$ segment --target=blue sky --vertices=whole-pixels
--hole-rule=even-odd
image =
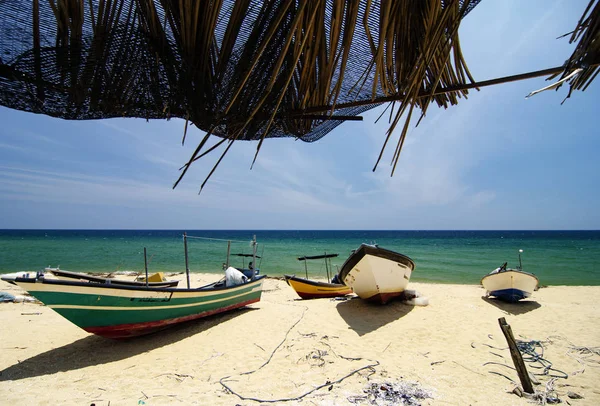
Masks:
[[[290,139],[266,140],[253,169],[249,170],[257,144],[243,141],[234,145],[200,196],[197,191],[217,156],[210,156],[194,164],[176,190],[170,189],[179,175],[178,168],[187,160],[203,134],[194,127],[189,130],[185,147],[180,145],[185,122],[131,119],[115,119],[99,121],[67,121],[0,108],[0,228],[192,229],[600,229],[600,131],[596,125],[600,98],[600,78],[584,92],[577,92],[561,106],[567,87],[525,98],[529,92],[550,84],[541,78],[483,88],[447,111],[433,106],[417,129],[413,121],[393,178],[389,164],[393,148],[387,150],[376,172],[371,172],[385,138],[387,121],[374,122],[382,110],[377,109],[364,114],[364,121],[344,123],[320,141],[310,144]],[[476,81],[562,65],[575,48],[566,38],[556,38],[572,30],[589,0],[485,0],[464,20],[461,29],[461,49]]]

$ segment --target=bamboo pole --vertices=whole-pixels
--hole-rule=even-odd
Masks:
[[[427,90],[419,93],[418,98],[424,98],[433,95],[443,94],[484,87],[528,79],[560,73],[564,71],[564,66],[559,66],[551,68],[496,78],[468,84],[450,86],[439,88],[432,92]],[[335,104],[335,106],[329,105],[315,106],[300,110],[291,110],[280,116],[283,118],[291,118],[304,115],[329,111],[333,109],[336,110],[347,108],[380,104],[397,101],[403,101],[407,97],[403,94],[398,94],[387,96],[371,99],[357,100],[352,102]],[[592,67],[600,66],[600,62],[591,66]]]
[[[229,268],[230,255],[231,245],[231,241],[228,241],[227,248],[226,265],[225,269]]]
[[[189,268],[188,254],[187,239],[187,235],[185,231],[183,235],[184,241],[185,263],[186,274],[187,284],[187,288],[190,289],[190,285]]]
[[[308,279],[307,263],[307,259],[305,258],[304,262],[305,266],[305,271],[306,279]]]
[[[326,251],[324,252],[325,256],[325,262],[327,278],[327,282],[330,282],[329,268],[328,264],[328,260]],[[329,261],[330,263],[330,260]]]
[[[147,258],[147,254],[146,247],[144,247],[144,255],[145,273],[145,277],[146,287],[148,287],[148,273]]]
[[[252,271],[251,280],[254,280],[255,279],[256,259],[256,245],[257,247],[256,239],[256,235],[253,235],[252,243],[253,263]]]

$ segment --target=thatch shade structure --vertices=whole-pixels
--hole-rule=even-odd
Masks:
[[[0,104],[6,107],[73,120],[130,117],[153,119],[182,118],[208,133],[182,171],[182,177],[190,163],[224,143],[221,159],[235,140],[258,140],[257,154],[264,138],[294,137],[310,143],[322,138],[342,122],[360,119],[360,113],[386,102],[393,102],[388,138],[403,117],[405,121],[392,159],[397,162],[414,108],[424,114],[432,103],[444,108],[467,96],[468,89],[491,83],[478,83],[472,78],[462,57],[458,32],[460,23],[481,0],[281,0],[277,1],[229,0],[0,0]],[[580,43],[566,65],[535,74],[567,76],[572,89],[583,89],[596,77],[600,51],[600,2],[591,0],[571,36]],[[207,149],[207,141],[211,134],[222,139],[214,146]]]

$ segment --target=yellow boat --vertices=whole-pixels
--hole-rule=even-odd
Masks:
[[[299,257],[298,261],[305,261],[305,265],[306,279],[298,277],[294,275],[284,275],[286,280],[287,284],[291,286],[302,299],[327,298],[340,297],[352,293],[352,289],[344,284],[323,282],[316,281],[308,279],[308,274],[306,262],[307,260],[324,259],[327,272],[327,278],[329,281],[329,268],[331,268],[330,259],[339,255],[337,254],[325,254],[324,255]]]
[[[291,286],[302,299],[328,298],[345,296],[352,293],[352,289],[345,285],[315,281],[288,275],[284,275],[287,283]]]

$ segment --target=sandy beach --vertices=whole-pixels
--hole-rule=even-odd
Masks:
[[[600,287],[546,287],[535,292],[532,298],[517,304],[508,304],[485,298],[481,286],[410,283],[409,287],[429,299],[429,306],[411,306],[397,301],[384,306],[373,305],[356,298],[345,300],[300,300],[284,280],[268,278],[265,283],[261,301],[243,309],[191,322],[150,335],[122,341],[110,340],[86,333],[43,305],[25,302],[0,304],[0,403],[31,405],[172,405],[176,404],[223,405],[286,404],[329,405],[369,404],[373,400],[386,405],[382,398],[369,397],[370,386],[416,389],[431,397],[413,400],[424,405],[457,405],[480,404],[529,405],[532,401],[512,393],[518,379],[498,319],[505,316],[517,340],[542,342],[543,356],[552,366],[547,375],[536,375],[540,383],[534,387],[542,392],[551,386],[562,401],[572,405],[600,405],[600,357],[594,352],[600,348],[600,307],[597,302]],[[219,279],[216,275],[192,274],[192,285],[197,286]],[[23,290],[0,281],[0,291],[21,295]],[[526,362],[529,372],[536,374],[544,373],[538,364]]]

